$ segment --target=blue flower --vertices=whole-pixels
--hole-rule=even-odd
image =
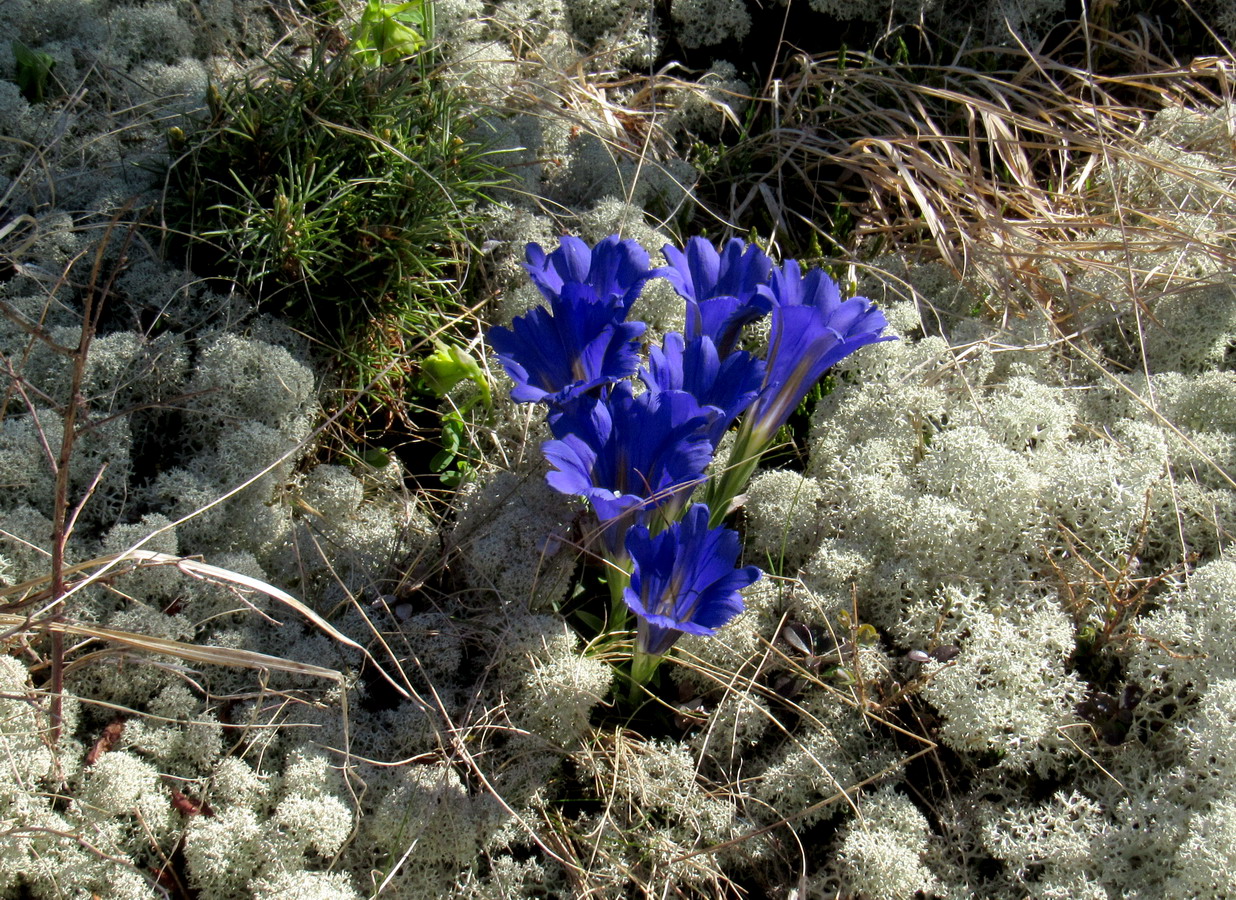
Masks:
[[[689,239],[685,253],[672,245],[663,246],[663,253],[669,265],[657,273],[669,281],[676,291],[687,302],[685,336],[689,340],[701,334],[711,337],[720,356],[724,358],[735,348],[743,327],[768,312],[772,304],[770,291],[767,284],[772,264],[768,257],[757,247],[736,238],[729,239],[720,252],[701,237]]]
[[[490,330],[488,337],[505,369],[515,383],[510,395],[518,402],[544,401],[553,405],[562,404],[601,385],[615,382],[634,374],[639,365],[638,340],[646,328],[643,322],[622,322],[626,310],[599,302],[592,287],[578,282],[565,282],[560,293],[549,297],[550,309],[536,307],[513,321],[511,329],[496,327]]]
[[[758,295],[746,304],[734,297],[722,296],[695,303],[687,301],[685,336],[689,339],[698,336],[707,336],[712,339],[720,356],[725,359],[734,351],[742,335],[742,328],[766,315],[772,306],[772,300]]]
[[[713,450],[703,429],[707,421],[707,411],[688,393],[681,391],[647,391],[635,397],[628,383],[618,383],[605,398],[583,397],[565,406],[550,422],[555,439],[543,443],[543,453],[556,470],[547,473],[547,482],[558,491],[588,499],[602,524],[614,524],[603,537],[608,549],[621,555],[619,518],[630,512],[627,522],[646,518],[648,510],[667,506],[671,512],[685,503],[686,496],[703,478]]]
[[[764,387],[749,412],[752,423],[753,446],[759,447],[771,439],[827,369],[862,346],[896,338],[881,335],[888,323],[883,313],[866,298],[856,297],[842,301],[838,287],[821,269],[813,269],[802,277],[797,261],[789,260],[773,272],[770,285],[775,302],[773,309]]]
[[[763,575],[757,567],[734,568],[740,552],[739,534],[725,527],[708,528],[709,510],[704,504],[694,504],[681,519],[654,536],[642,525],[633,526],[626,535],[626,549],[633,563],[630,583],[623,596],[628,606],[640,618],[636,650],[651,657],[663,656],[683,633],[711,635],[745,609],[739,593]]]
[[[758,395],[763,379],[765,364],[744,351],[737,351],[721,359],[711,338],[704,334],[688,340],[676,332],[665,335],[662,347],[652,346],[649,351],[649,366],[639,372],[641,378],[651,390],[683,390],[691,394],[703,406],[709,408],[708,438],[715,449],[725,432],[737,417]]]
[[[720,252],[702,237],[693,237],[688,242],[685,252],[667,243],[662,249],[669,266],[660,272],[683,298],[697,303],[720,296],[733,296],[744,304],[752,301],[767,283],[772,263],[760,249],[737,238],[729,239]]]
[[[608,236],[591,248],[581,239],[571,236],[561,237],[559,248],[548,254],[536,243],[528,243],[525,253],[527,262],[523,265],[542,294],[551,302],[563,292],[564,285],[572,283],[585,284],[591,288],[597,301],[607,306],[618,305],[623,309],[623,317],[640,294],[646,281],[658,272],[649,268],[649,255],[636,241],[620,239],[617,234]]]

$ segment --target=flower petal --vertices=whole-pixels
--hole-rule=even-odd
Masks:
[[[602,385],[615,382],[634,374],[638,366],[638,338],[646,330],[643,322],[622,322],[622,309],[598,303],[591,287],[577,282],[569,282],[550,300],[550,310],[538,306],[515,319],[510,329],[495,327],[490,330],[488,337],[505,369],[516,384],[510,395],[518,402],[543,402],[560,404]]]
[[[772,272],[770,286],[775,302],[764,383],[760,395],[751,408],[752,430],[758,446],[768,441],[785,422],[826,370],[862,346],[896,338],[881,334],[888,324],[884,316],[867,298],[857,297],[841,302],[838,286],[822,270],[814,269],[803,276],[797,261],[789,260]]]
[[[655,656],[663,655],[683,633],[711,635],[741,612],[743,605],[739,592],[762,576],[760,570],[753,566],[734,568],[740,548],[738,534],[724,527],[708,528],[709,510],[704,504],[694,504],[682,519],[653,537],[643,525],[634,526],[628,533],[625,546],[633,565],[630,585],[623,594],[628,607],[641,619],[637,647],[640,652]]]
[[[705,431],[709,411],[684,391],[647,391],[636,397],[627,383],[618,383],[603,398],[581,397],[567,404],[551,418],[551,428],[557,439],[544,443],[544,453],[557,470],[546,477],[556,490],[588,498],[600,522],[606,523],[633,510],[635,522],[646,518],[651,509],[676,508],[703,478],[713,452]],[[619,532],[611,529],[605,538],[614,552],[622,550]]]

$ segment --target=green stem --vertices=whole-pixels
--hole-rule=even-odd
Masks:
[[[629,610],[623,595],[626,588],[630,584],[629,559],[623,562],[607,560],[607,569],[606,580],[611,602],[610,615],[607,631],[612,634],[625,630]]]
[[[638,701],[641,689],[651,678],[664,657],[650,654],[637,649],[633,653],[631,665],[631,678],[629,698],[633,704]]]
[[[744,420],[724,470],[720,476],[709,481],[705,494],[705,501],[710,511],[709,526],[715,528],[722,524],[735,498],[742,494],[767,448],[767,442],[757,445],[748,421]]]

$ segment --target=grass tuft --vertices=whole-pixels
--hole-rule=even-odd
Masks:
[[[1229,51],[1183,63],[1173,57],[1160,34],[1115,33],[1081,22],[1054,47],[981,48],[937,51],[927,63],[847,50],[798,58],[763,97],[757,117],[735,149],[719,159],[709,177],[729,190],[727,217],[738,224],[756,221],[793,245],[831,255],[871,257],[884,253],[927,250],[960,274],[986,284],[994,295],[1043,306],[1054,296],[1071,295],[1071,304],[1053,304],[1056,323],[1104,299],[1071,290],[1080,272],[1118,271],[1113,255],[1136,256],[1185,246],[1231,268],[1230,233],[1198,235],[1174,222],[1180,210],[1169,204],[1149,209],[1146,198],[1126,198],[1105,172],[1152,171],[1162,180],[1201,186],[1228,180],[1227,173],[1195,170],[1188,160],[1163,160],[1147,149],[1147,128],[1158,109],[1212,109],[1230,102]],[[1145,271],[1147,289],[1164,280]],[[1002,304],[989,304],[992,313],[1003,315]]]
[[[167,209],[174,230],[194,236],[188,248],[194,270],[236,279],[265,306],[284,315],[337,357],[346,390],[360,390],[374,381],[377,404],[390,404],[401,396],[408,365],[390,367],[390,346],[404,359],[427,338],[446,329],[465,306],[458,283],[470,257],[469,228],[475,224],[473,208],[501,178],[483,147],[468,139],[469,118],[461,100],[440,84],[428,48],[412,58],[374,64],[360,43],[342,48],[322,41],[304,57],[281,51],[237,82],[209,92],[209,113],[168,172]]]

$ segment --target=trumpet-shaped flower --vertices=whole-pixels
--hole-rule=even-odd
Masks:
[[[708,437],[714,449],[739,414],[748,407],[758,394],[763,380],[764,363],[742,350],[721,358],[712,339],[704,334],[685,340],[681,334],[670,333],[665,336],[662,347],[651,347],[649,351],[649,366],[639,372],[641,378],[651,390],[683,390],[693,395],[700,404],[709,409]]]
[[[515,383],[510,395],[518,402],[544,401],[553,405],[562,404],[601,385],[615,382],[635,373],[639,363],[637,338],[643,334],[646,326],[641,322],[622,322],[626,310],[599,301],[592,287],[579,282],[565,282],[559,294],[549,296],[550,308],[538,307],[515,319],[511,329],[496,327],[490,330],[488,337],[505,369]]]
[[[548,483],[558,491],[587,498],[602,523],[613,523],[629,511],[633,520],[642,519],[650,509],[668,506],[672,511],[686,501],[686,496],[703,478],[713,450],[704,432],[708,412],[689,394],[683,391],[647,391],[635,397],[628,383],[619,383],[603,398],[581,397],[550,419],[555,439],[543,443],[543,453],[556,470],[547,474]],[[620,555],[623,547],[616,527],[610,527],[604,537],[608,550]]]
[[[796,261],[788,260],[773,272],[770,284],[774,301],[767,364],[763,389],[750,409],[754,446],[761,446],[771,439],[827,369],[862,346],[895,339],[881,334],[888,324],[884,315],[867,298],[857,297],[842,301],[838,287],[821,269],[813,269],[803,276]]]
[[[683,633],[711,635],[745,609],[739,592],[761,577],[761,571],[753,566],[734,568],[740,552],[739,535],[728,527],[708,527],[710,512],[704,504],[694,504],[681,519],[654,536],[643,525],[635,525],[627,532],[626,549],[633,563],[630,583],[623,596],[629,608],[640,618],[636,650],[651,657],[663,656]]]
[[[746,304],[731,296],[721,296],[697,303],[687,301],[685,334],[688,340],[698,336],[709,336],[716,346],[719,356],[726,358],[735,350],[745,327],[768,313],[773,301],[758,295]]]
[[[573,283],[584,284],[591,288],[597,302],[607,305],[620,305],[624,315],[638,297],[646,281],[659,272],[649,268],[649,255],[636,241],[620,239],[616,234],[608,236],[591,248],[581,239],[571,236],[561,237],[559,248],[548,254],[535,242],[527,244],[525,269],[543,295],[551,302],[563,292],[565,285]]]
[[[657,273],[667,279],[686,303],[685,337],[689,340],[702,334],[711,337],[721,358],[728,356],[736,346],[743,327],[768,312],[772,304],[768,281],[772,261],[757,247],[732,237],[719,251],[703,238],[695,237],[689,240],[685,252],[671,245],[662,248],[668,265]]]
[[[688,242],[685,252],[671,245],[665,245],[662,250],[669,266],[660,272],[683,298],[697,303],[720,296],[731,296],[743,303],[749,303],[759,294],[767,283],[771,268],[771,261],[758,247],[744,242],[738,238],[731,238],[719,252],[711,243],[700,237],[693,237]]]

